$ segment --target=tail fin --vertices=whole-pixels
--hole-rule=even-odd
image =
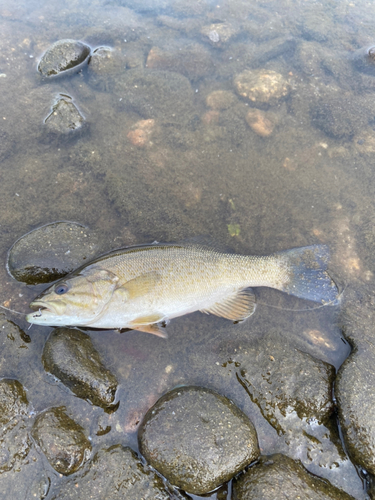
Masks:
[[[283,263],[286,267],[289,278],[283,289],[286,293],[309,300],[323,303],[334,302],[338,296],[338,290],[336,285],[326,271],[329,258],[329,248],[325,245],[314,245],[306,247],[297,248],[275,254],[281,258]]]

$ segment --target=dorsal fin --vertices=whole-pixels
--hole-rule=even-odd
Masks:
[[[212,314],[235,321],[243,321],[249,317],[254,313],[256,307],[255,296],[251,288],[247,288],[247,289],[234,292],[234,293],[228,296],[223,300],[214,304],[208,308],[200,310],[202,312]]]

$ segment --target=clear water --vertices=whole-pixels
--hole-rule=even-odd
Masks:
[[[7,275],[5,267],[8,249],[22,235],[39,226],[57,220],[77,221],[102,234],[104,248],[155,241],[176,241],[203,234],[238,253],[264,254],[323,241],[331,247],[332,257],[331,269],[342,287],[373,282],[374,158],[375,148],[373,122],[363,116],[367,96],[371,97],[373,76],[354,71],[348,54],[373,42],[374,10],[369,2],[246,1],[228,0],[219,2],[182,0],[42,1],[2,0],[0,7],[0,254],[4,264],[0,269],[0,301],[7,306],[23,312],[39,290],[16,282]],[[51,329],[33,326],[28,332],[31,342],[4,337],[0,377],[14,377],[24,384],[35,411],[62,404],[91,432],[94,449],[119,442],[137,448],[136,424],[160,395],[179,384],[197,384],[213,388],[234,400],[256,424],[262,453],[288,452],[286,441],[266,422],[228,366],[223,368],[222,345],[228,354],[277,327],[290,344],[338,367],[351,351],[340,332],[337,317],[339,306],[307,310],[311,305],[269,290],[259,290],[257,312],[244,326],[231,325],[228,321],[198,313],[174,320],[168,328],[168,342],[141,332],[94,332],[91,336],[106,365],[113,370],[120,382],[118,411],[110,416],[74,397],[46,375],[41,364],[42,347]],[[233,78],[254,64],[281,73],[292,87],[289,96],[272,107],[278,123],[270,137],[258,136],[245,121],[250,104],[237,96],[227,109],[211,112],[205,100],[215,89],[235,93]],[[113,64],[100,73],[89,66],[77,74],[45,82],[36,70],[39,58],[54,41],[70,38],[84,41],[92,47],[111,46]],[[87,121],[82,131],[65,135],[48,135],[44,122],[58,94],[70,95]],[[314,124],[314,106],[333,92],[344,108],[350,101],[349,134],[333,137]],[[338,466],[310,464],[310,470],[361,499],[365,497],[363,485],[353,466],[343,459]],[[206,26],[224,22],[230,25],[231,38],[217,45],[200,31]],[[143,147],[132,143],[129,132],[139,127],[138,120],[155,119],[153,131]],[[146,67],[147,57],[155,47],[164,50],[165,68],[159,72]],[[23,329],[29,327],[21,318],[6,314]],[[112,432],[100,437],[95,433],[109,424]],[[48,468],[52,483],[65,481]],[[26,485],[27,468],[20,471]]]

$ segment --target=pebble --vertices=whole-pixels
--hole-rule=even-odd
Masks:
[[[17,280],[32,285],[51,282],[64,276],[100,253],[99,241],[96,235],[87,228],[75,222],[56,222],[38,228],[24,235],[14,243],[9,252],[7,266],[8,272]]]
[[[56,76],[73,68],[81,67],[85,61],[87,63],[91,51],[90,47],[82,42],[73,40],[61,40],[56,42],[45,51],[38,65],[38,70],[43,76],[48,77]]]
[[[238,94],[254,103],[267,104],[272,105],[277,103],[282,98],[287,96],[290,91],[290,83],[281,74],[271,70],[260,69],[258,70],[246,70],[234,77],[234,86]]]
[[[155,130],[155,119],[148,119],[146,120],[141,120],[135,123],[132,130],[128,132],[127,136],[131,143],[135,146],[142,147],[147,146],[151,146],[152,142],[150,139],[152,135]]]
[[[43,352],[42,359],[45,370],[53,375],[58,379],[78,397],[91,401],[94,405],[102,407],[106,409],[114,409],[113,404],[117,387],[117,381],[115,377],[103,364],[98,353],[94,347],[90,338],[87,334],[75,329],[63,328],[58,328],[53,330],[46,342]]]
[[[44,122],[50,132],[61,134],[66,134],[76,130],[81,129],[86,120],[79,110],[70,96],[60,94],[55,100],[50,113],[45,119]]]
[[[175,389],[163,396],[147,413],[139,429],[139,449],[148,462],[153,467],[172,483],[187,492],[200,495],[211,491],[230,479],[258,457],[259,451],[255,428],[247,416],[228,399],[208,389],[198,387],[188,386]]]
[[[58,472],[65,475],[69,475],[77,471],[89,457],[91,453],[91,447],[90,443],[85,435],[83,428],[66,414],[63,407],[54,407],[38,415],[35,421],[32,432],[33,437],[45,455],[52,467]]]
[[[267,112],[257,109],[250,109],[246,116],[246,120],[251,129],[258,135],[262,137],[269,137],[272,133],[277,122],[276,116],[272,113]]]
[[[204,40],[209,42],[212,46],[217,47],[221,47],[228,42],[235,36],[239,33],[239,29],[232,25],[228,23],[213,23],[215,24],[207,25],[202,27],[201,32]]]

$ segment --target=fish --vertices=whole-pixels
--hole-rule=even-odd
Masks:
[[[253,287],[270,287],[304,299],[326,304],[336,301],[338,294],[337,286],[328,273],[329,248],[321,244],[291,249],[265,256],[251,256],[225,252],[209,246],[195,243],[173,244],[156,243],[119,249],[104,255],[80,267],[42,292],[29,306],[34,311],[26,316],[28,323],[49,326],[65,326],[120,330],[131,329],[149,333],[166,338],[165,327],[171,319],[197,311],[222,317],[235,322],[243,322],[255,312],[256,302]]]

